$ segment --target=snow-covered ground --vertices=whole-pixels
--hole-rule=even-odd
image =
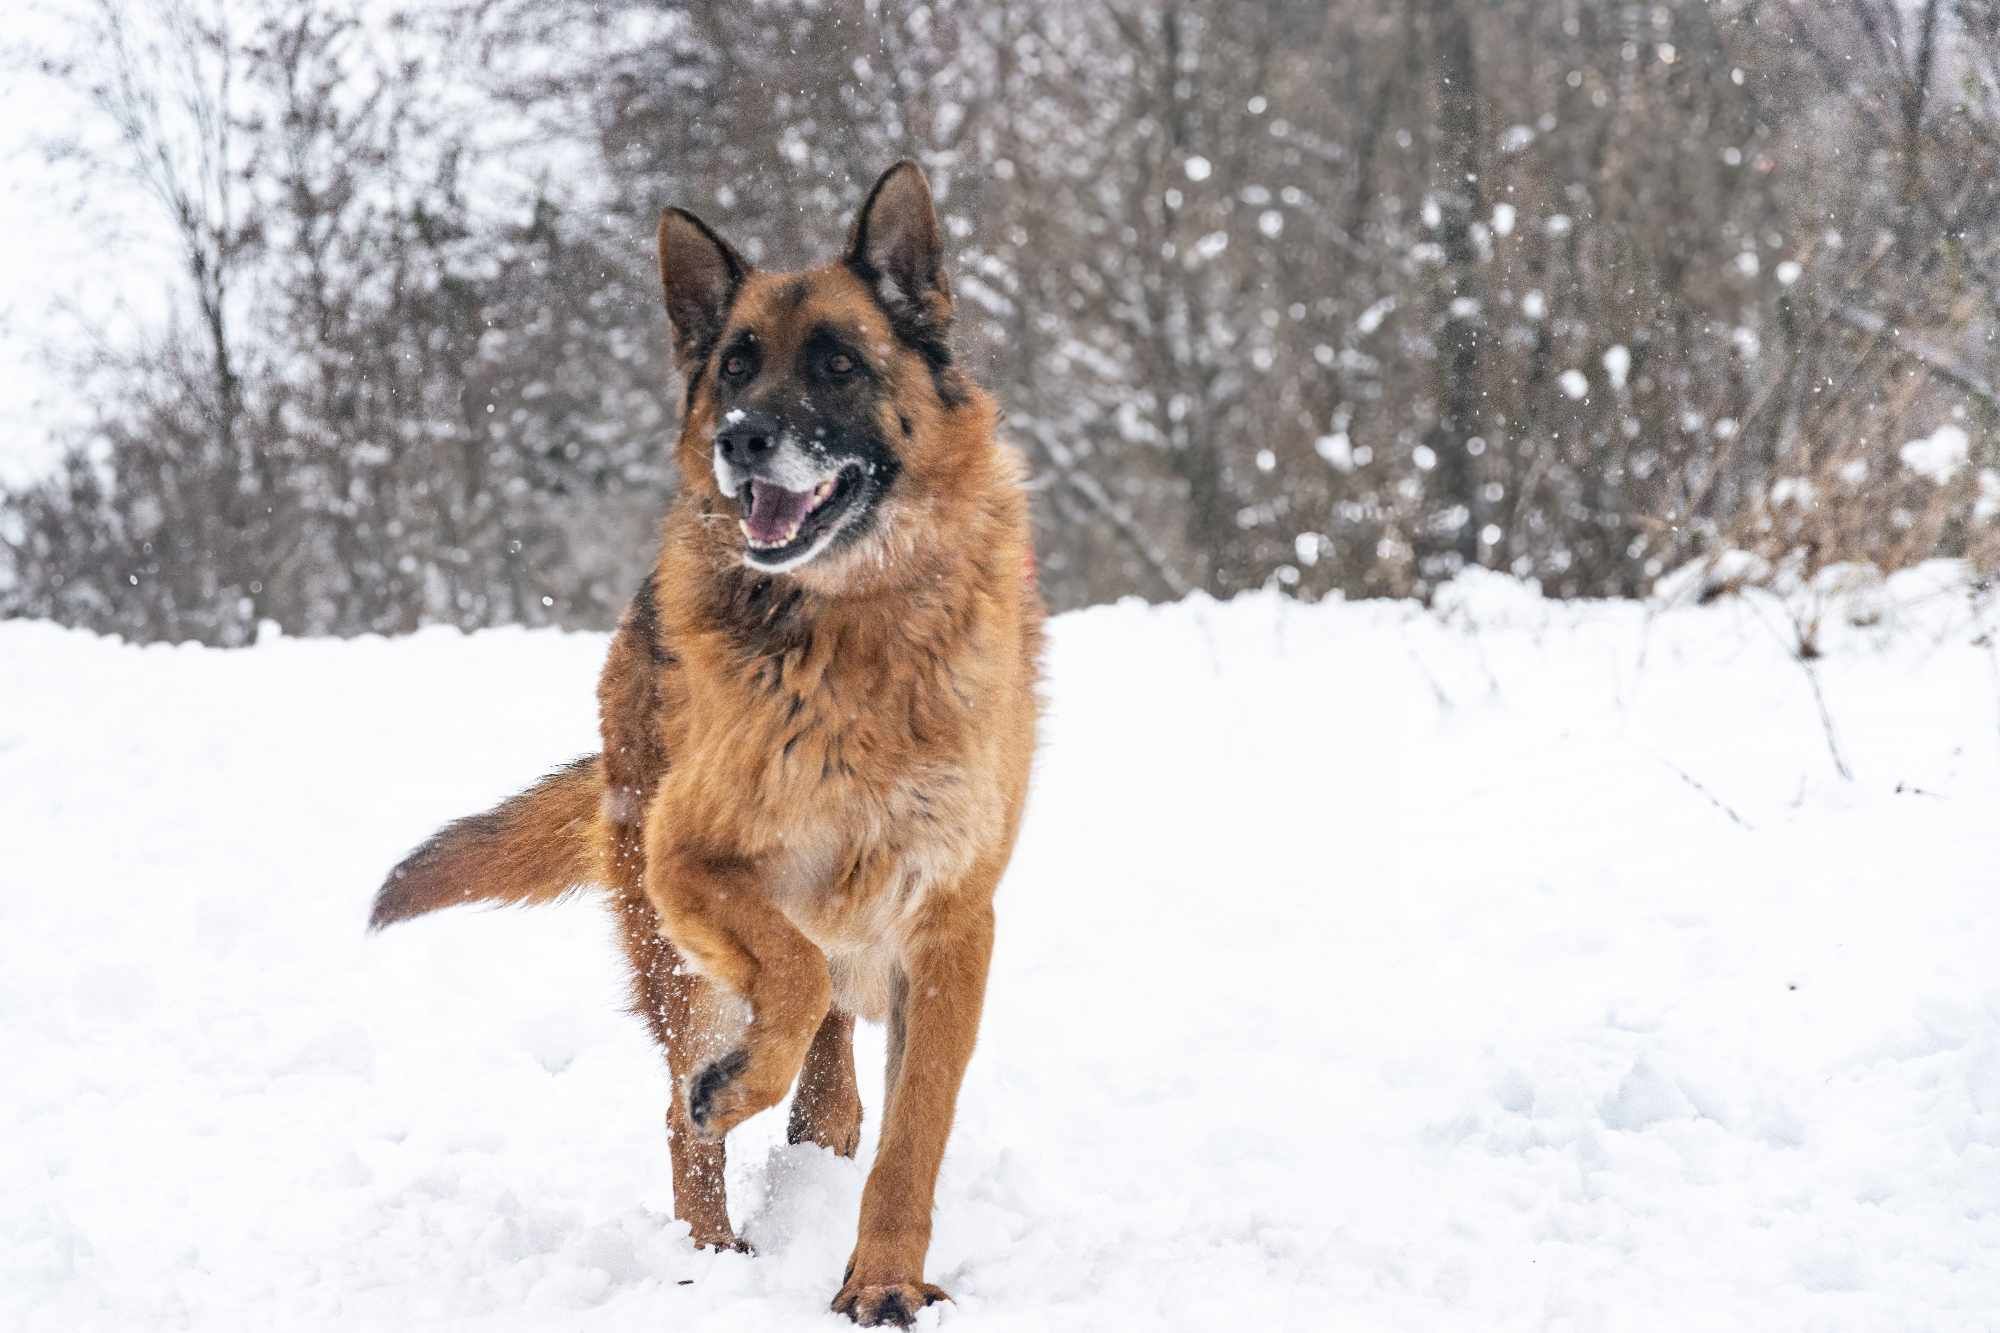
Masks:
[[[1047,741],[1026,833],[1006,886],[988,1014],[942,1180],[931,1272],[958,1300],[923,1320],[972,1329],[1993,1329],[2000,1318],[2000,653],[1975,639],[2000,617],[1935,567],[1903,576],[1821,630],[1820,686],[1853,781],[1837,777],[1808,674],[1786,654],[1783,611],[1767,598],[1680,609],[1546,603],[1495,577],[1453,586],[1437,613],[1392,603],[1298,607],[1268,597],[1063,617],[1052,640]],[[416,839],[594,744],[592,689],[602,638],[521,632],[269,645],[239,653],[126,646],[32,623],[0,624],[0,1322],[5,1329],[826,1329],[866,1166],[783,1144],[781,1113],[759,1117],[732,1139],[733,1207],[758,1256],[697,1254],[669,1214],[662,1063],[628,1016],[608,923],[589,898],[537,912],[451,912],[369,939],[361,928],[378,877]],[[870,1030],[861,1050],[873,1140],[881,1040]]]

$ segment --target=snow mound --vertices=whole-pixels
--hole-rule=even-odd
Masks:
[[[1992,640],[2000,609],[1929,566],[1872,591],[1906,606],[1889,628],[1827,634],[1815,671],[1856,780],[1834,777],[1817,706],[1758,592],[1701,606],[1550,602],[1490,574],[1452,584],[1432,612],[1405,603],[1295,604],[1272,596],[1087,610],[1053,626],[1046,747],[1018,856],[1003,889],[992,994],[941,1184],[930,1272],[958,1301],[923,1318],[946,1329],[1986,1329],[2000,1300],[2000,910],[2000,700]],[[592,687],[604,639],[519,630],[341,642],[279,640],[239,653],[125,645],[36,624],[0,623],[0,999],[8,1074],[0,1100],[0,1328],[27,1330],[825,1329],[879,1122],[880,1032],[860,1036],[867,1123],[861,1162],[783,1144],[783,1113],[756,1118],[731,1140],[732,1204],[758,1256],[697,1254],[669,1213],[662,1062],[628,1016],[610,922],[588,895],[542,911],[448,912],[369,939],[361,928],[378,876],[420,837],[595,744]]]

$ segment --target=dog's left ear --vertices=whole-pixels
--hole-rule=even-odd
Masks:
[[[943,269],[941,233],[929,185],[917,163],[906,159],[895,164],[878,180],[856,218],[850,236],[848,262],[864,280],[871,282],[888,303],[911,307],[909,312],[939,325],[949,321],[952,299]]]

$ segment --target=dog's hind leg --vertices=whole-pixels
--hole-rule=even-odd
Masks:
[[[858,1147],[862,1116],[852,1049],[853,1016],[836,1008],[829,1011],[812,1042],[799,1075],[788,1127],[788,1140],[793,1143],[813,1142],[841,1156],[852,1157]]]

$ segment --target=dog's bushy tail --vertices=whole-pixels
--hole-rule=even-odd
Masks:
[[[593,755],[575,761],[489,811],[452,822],[433,835],[393,869],[377,894],[368,925],[373,930],[455,904],[478,902],[529,905],[549,902],[599,878],[598,828],[605,785],[600,757]]]

